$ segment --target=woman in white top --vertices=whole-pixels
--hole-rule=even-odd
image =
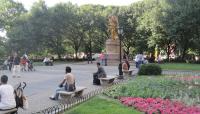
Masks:
[[[14,89],[11,85],[7,84],[8,78],[6,75],[2,75],[4,76],[1,76],[1,80],[0,91],[0,98],[1,96],[0,101],[0,110],[2,110],[11,109],[16,107],[15,95],[14,94]]]

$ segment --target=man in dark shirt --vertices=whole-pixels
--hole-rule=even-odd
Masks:
[[[13,63],[14,56],[13,58],[13,56],[9,56],[8,59],[9,72],[10,71],[11,71]]]
[[[17,53],[15,53],[13,61],[13,78],[18,77],[19,79],[20,75],[20,58]]]
[[[98,70],[96,73],[93,73],[93,85],[100,85],[100,81],[99,78],[105,78],[106,76],[106,74],[104,68],[99,64],[101,63],[97,62],[97,66]]]

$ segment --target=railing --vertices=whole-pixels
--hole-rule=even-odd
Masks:
[[[111,88],[113,86],[107,86],[109,87],[105,87],[97,89],[86,94],[80,97],[76,97],[69,99],[65,101],[64,102],[66,103],[62,103],[48,108],[37,112],[31,113],[34,114],[61,114],[72,107],[85,101],[86,101],[91,98],[98,94],[99,94]],[[119,80],[112,85],[115,85],[121,83],[123,83],[127,80]]]
[[[163,69],[162,74],[167,75],[183,75],[196,76],[200,76],[200,72],[198,71],[190,71],[184,70],[180,71],[182,70],[178,71],[179,70],[175,71],[177,70],[172,71],[174,70],[164,70]]]

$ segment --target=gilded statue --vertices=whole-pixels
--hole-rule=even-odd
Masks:
[[[109,20],[109,24],[108,29],[111,34],[111,38],[114,40],[116,40],[118,37],[118,18],[115,16],[109,16],[108,20],[109,18],[108,22]]]

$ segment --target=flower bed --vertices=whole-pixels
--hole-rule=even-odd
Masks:
[[[200,76],[183,76],[181,77],[175,77],[171,78],[174,80],[178,80],[182,82],[183,83],[191,85],[195,85],[200,86]]]
[[[179,80],[170,79],[167,75],[167,77],[162,77],[164,76],[160,77],[138,77],[131,81],[125,84],[113,86],[112,88],[104,92],[104,94],[110,97],[117,98],[123,96],[139,97],[144,98],[159,98],[166,99],[177,100],[183,102],[188,105],[200,104],[200,91],[199,87],[195,86],[191,87],[191,86],[184,83],[183,83]]]
[[[200,107],[194,106],[186,106],[184,103],[176,101],[172,101],[168,99],[154,98],[146,98],[136,97],[138,98],[130,97],[123,97],[121,98],[120,99],[121,103],[125,104],[123,105],[131,106],[140,111],[144,112],[148,114],[180,114],[200,114]]]

